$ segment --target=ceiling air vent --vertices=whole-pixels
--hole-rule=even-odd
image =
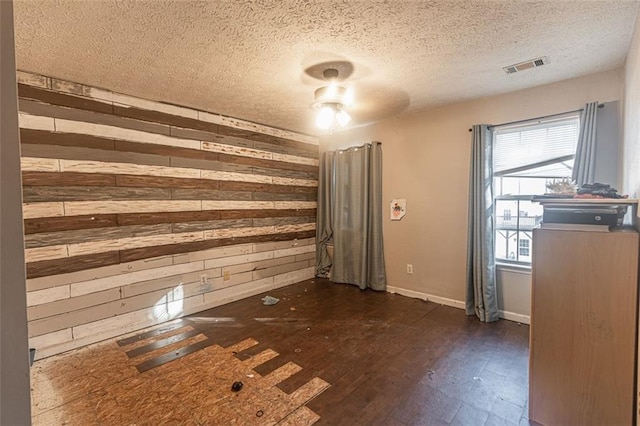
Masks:
[[[548,57],[544,56],[537,58],[533,59],[516,64],[504,67],[503,68],[506,74],[510,74],[537,67],[544,65],[549,63]]]

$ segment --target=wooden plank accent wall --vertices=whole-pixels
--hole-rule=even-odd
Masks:
[[[142,99],[35,74],[18,72],[27,285],[30,346],[36,348],[38,359],[312,277],[315,263],[315,229],[318,169],[318,140],[312,137],[197,110]]]

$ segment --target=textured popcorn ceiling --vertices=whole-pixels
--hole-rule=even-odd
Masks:
[[[354,72],[344,83],[355,91],[356,105],[350,110],[356,125],[407,112],[525,88],[623,66],[637,11],[638,1],[568,1],[560,0],[536,1],[341,1],[337,0],[133,1],[14,0],[18,68],[154,100],[179,104],[309,134],[319,134],[313,123],[313,91],[323,83],[305,74],[304,70],[323,61],[350,61]],[[544,55],[549,56],[550,65],[506,76],[501,67]]]

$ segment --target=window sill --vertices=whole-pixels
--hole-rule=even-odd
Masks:
[[[526,274],[531,274],[531,265],[514,264],[508,263],[504,263],[496,262],[496,269],[501,271],[505,271]]]

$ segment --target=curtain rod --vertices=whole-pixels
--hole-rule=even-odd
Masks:
[[[382,145],[382,142],[378,141],[374,141],[370,142],[366,142],[360,145],[355,145],[347,147],[341,149],[327,150],[326,152],[332,151],[335,152],[346,151],[352,149],[357,149],[361,148],[370,147],[374,144],[377,144]]]
[[[574,113],[581,112],[585,109],[583,108],[579,109],[556,114],[544,116],[537,117],[533,118],[514,121],[495,125],[490,125],[487,127],[491,128],[501,126],[511,125],[516,124],[540,120],[556,116],[564,115]],[[599,104],[597,108],[604,108],[605,104]],[[469,132],[473,131],[470,127]]]

